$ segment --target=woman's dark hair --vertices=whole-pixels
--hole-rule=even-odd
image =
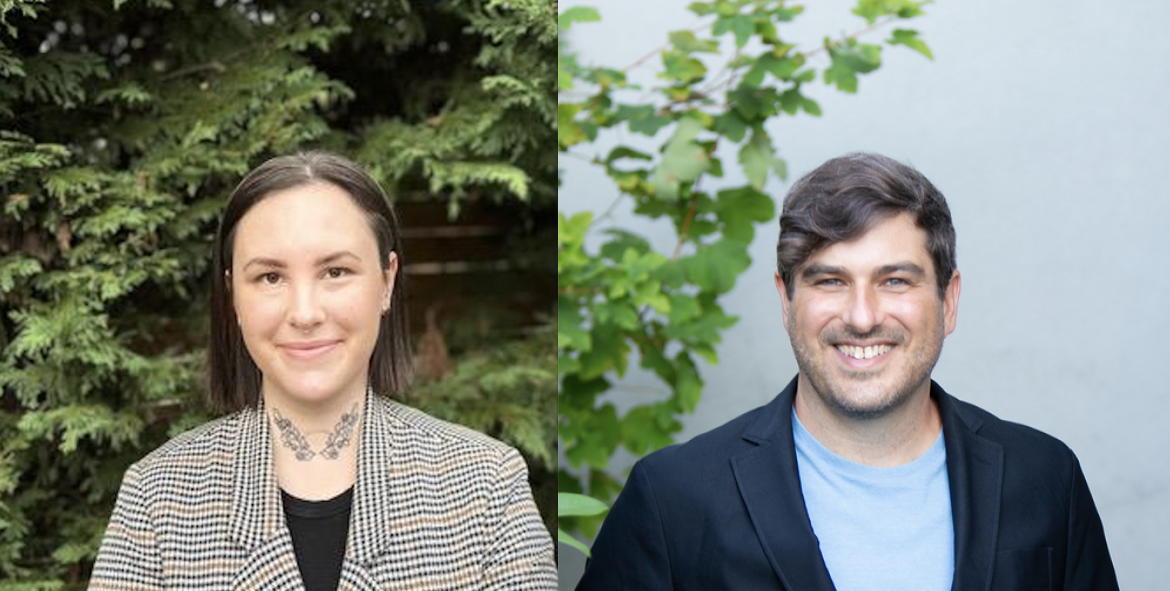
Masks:
[[[949,209],[943,196],[924,175],[913,168],[881,155],[866,153],[854,153],[829,160],[797,181],[786,196],[780,221],[780,232],[777,248],[778,269],[788,295],[792,298],[795,272],[816,252],[829,245],[859,237],[879,222],[904,212],[910,213],[927,235],[927,245],[936,275],[939,298],[943,298],[956,265],[956,237]]]
[[[387,269],[389,254],[397,253],[399,269],[392,295],[390,311],[381,316],[379,331],[370,362],[369,380],[374,392],[390,395],[404,392],[410,382],[411,368],[405,300],[404,261],[397,218],[382,188],[355,163],[339,155],[321,151],[309,151],[270,159],[248,173],[229,197],[215,237],[212,268],[211,317],[209,352],[209,395],[211,406],[220,412],[231,412],[256,406],[260,396],[261,373],[245,347],[234,310],[227,273],[231,268],[236,227],[241,218],[256,204],[276,192],[311,183],[329,183],[345,191],[365,214],[375,237],[382,267]]]

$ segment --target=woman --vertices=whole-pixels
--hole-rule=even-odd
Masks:
[[[398,224],[379,186],[355,164],[331,153],[311,152],[271,159],[247,175],[230,197],[214,242],[209,388],[213,403],[232,414],[177,437],[128,469],[94,569],[89,589],[445,589],[555,589],[552,544],[533,503],[524,462],[515,450],[486,436],[438,420],[383,397],[406,389],[409,371]]]

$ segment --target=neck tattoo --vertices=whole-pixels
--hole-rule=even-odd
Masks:
[[[303,433],[293,424],[291,420],[281,414],[277,408],[272,408],[273,417],[283,445],[293,451],[295,458],[299,461],[308,461],[319,455],[325,459],[335,460],[340,456],[340,451],[350,443],[354,428],[359,420],[358,406],[356,402],[349,412],[343,413],[339,421],[327,435],[325,445],[319,452],[313,450],[305,436],[326,432],[322,431]]]

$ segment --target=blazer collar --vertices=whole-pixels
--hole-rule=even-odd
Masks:
[[[233,585],[232,589],[303,589],[273,467],[271,434],[266,412],[262,406],[239,412],[231,506],[230,537],[249,554]],[[354,590],[377,589],[377,583],[369,568],[385,550],[390,540],[386,524],[390,523],[392,507],[389,490],[390,466],[395,450],[391,443],[395,424],[386,403],[370,391],[366,397],[358,455],[358,475],[341,580]]]
[[[762,409],[744,432],[743,438],[756,446],[732,457],[732,468],[743,500],[767,558],[786,589],[803,591],[830,590],[835,588],[822,558],[807,512],[800,484],[792,433],[791,411],[797,383],[795,378],[776,398]]]
[[[795,377],[782,392],[759,412],[743,433],[743,439],[756,445],[732,457],[732,468],[742,497],[765,554],[786,589],[815,590],[834,589],[804,504],[792,435],[791,411],[797,384]],[[939,403],[946,454],[955,538],[955,569],[953,591],[986,590],[990,587],[997,540],[1002,479],[1003,447],[978,435],[983,422],[932,381],[931,394]]]
[[[985,590],[990,588],[997,545],[1003,473],[1003,446],[978,435],[983,422],[932,380],[931,395],[938,401],[942,422],[955,537],[955,570],[952,591]]]

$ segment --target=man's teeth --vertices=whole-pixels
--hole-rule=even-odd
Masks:
[[[837,348],[846,355],[858,359],[869,359],[883,354],[889,351],[893,347],[889,345],[880,345],[863,347],[846,345],[838,345]]]

